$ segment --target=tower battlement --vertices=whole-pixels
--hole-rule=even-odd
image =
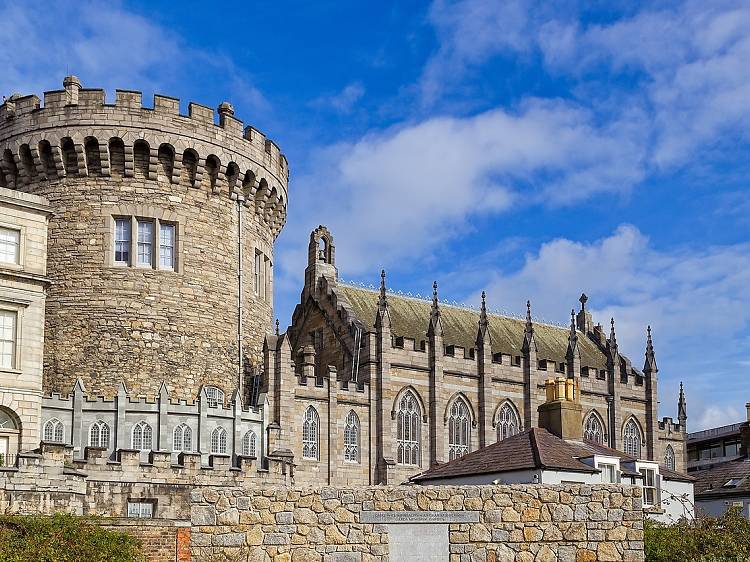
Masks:
[[[36,95],[13,95],[0,106],[0,186],[27,191],[26,187],[35,182],[51,182],[73,177],[135,177],[142,175],[149,179],[166,178],[170,183],[206,188],[213,194],[242,199],[246,207],[254,210],[260,222],[267,224],[276,238],[285,223],[289,169],[287,161],[277,144],[251,125],[246,126],[235,117],[232,105],[224,101],[216,110],[193,102],[188,104],[188,115],[180,115],[180,99],[156,94],[151,108],[144,106],[141,91],[116,90],[115,104],[106,104],[104,89],[82,89],[80,80],[73,76],[65,78],[63,90],[44,92],[42,105]]]

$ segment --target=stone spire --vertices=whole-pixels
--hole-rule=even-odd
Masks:
[[[386,274],[384,269],[382,269],[380,277],[381,277],[378,301],[376,317],[376,326],[380,326],[384,323],[390,324],[390,317],[387,297],[386,280]]]
[[[429,334],[434,334],[438,333],[442,336],[442,329],[441,316],[438,299],[438,292],[437,290],[438,286],[437,281],[434,281],[433,286],[433,295],[430,316]]]
[[[616,356],[618,352],[618,346],[616,337],[615,324],[614,318],[612,316],[611,321],[611,327],[609,339],[607,341],[608,348],[612,357]]]
[[[484,342],[486,337],[489,342],[489,321],[486,308],[486,295],[485,291],[482,291],[481,296],[481,303],[479,325],[477,341],[480,342]]]
[[[571,311],[570,332],[569,330],[568,345],[567,356],[571,357],[577,352],[578,346],[578,338],[576,328],[576,324],[575,311],[573,308]]]
[[[527,300],[526,307],[527,308],[526,315],[526,320],[524,334],[524,339],[523,350],[526,352],[535,347],[534,333],[534,329],[532,320],[531,315],[531,305],[530,300]]]
[[[658,370],[655,358],[655,354],[653,346],[651,331],[651,327],[649,325],[647,328],[647,339],[645,355],[645,361],[643,371],[648,374],[656,374]]]
[[[686,426],[687,415],[686,408],[686,402],[685,398],[683,384],[681,380],[680,387],[678,403],[678,419],[683,431]]]

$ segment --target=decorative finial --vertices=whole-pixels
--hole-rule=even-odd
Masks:
[[[680,383],[680,387],[678,405],[678,418],[680,425],[684,428],[687,420],[686,403],[683,386],[682,380]]]
[[[483,290],[481,294],[481,308],[486,314],[486,294],[484,290]]]
[[[576,331],[576,329],[575,310],[571,308],[571,320],[570,324],[571,334],[575,335]]]
[[[611,327],[609,342],[613,349],[614,348],[618,345],[617,344],[615,326],[615,322],[613,316],[610,321]]]
[[[582,293],[579,299],[579,301],[581,304],[581,310],[584,310],[585,308],[586,302],[587,304],[588,299],[587,295],[584,293]]]
[[[436,308],[438,307],[438,290],[437,292],[438,286],[437,281],[433,281],[433,307]]]
[[[276,335],[279,336],[280,334],[280,322],[278,318],[277,317],[275,324],[276,327],[275,330]]]
[[[378,303],[379,308],[383,309],[387,306],[387,302],[386,279],[386,274],[384,269],[382,269],[380,277],[381,277],[380,286],[380,293]]]

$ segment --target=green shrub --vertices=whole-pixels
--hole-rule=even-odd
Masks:
[[[70,515],[59,514],[52,516],[0,516],[0,561],[7,562],[140,562],[146,559],[142,556],[140,542],[126,534],[107,530],[96,524],[94,520]]]
[[[739,508],[732,508],[720,517],[702,517],[694,521],[683,519],[672,525],[664,525],[646,519],[645,526],[645,550],[647,562],[747,562],[750,558],[750,520],[742,516]]]

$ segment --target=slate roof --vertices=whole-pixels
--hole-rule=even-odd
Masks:
[[[566,441],[542,428],[533,428],[468,454],[452,461],[432,468],[410,479],[417,482],[474,475],[538,469],[555,470],[588,473],[599,473],[598,469],[579,460],[595,454],[619,458],[622,463],[636,462],[635,458],[622,452],[591,441]],[[696,481],[693,477],[660,466],[659,472],[664,479],[688,482]],[[622,475],[640,477],[639,473],[628,470],[621,464]]]
[[[393,334],[413,339],[417,342],[426,340],[432,302],[388,293],[388,302]],[[480,313],[475,310],[440,303],[444,343],[469,349],[475,346]],[[501,352],[514,356],[522,355],[525,321],[496,314],[488,314],[493,353]],[[534,333],[539,358],[564,363],[568,345],[569,329],[535,322]],[[337,290],[349,303],[356,316],[368,331],[373,331],[377,310],[378,292],[339,283]],[[606,369],[606,356],[584,333],[577,332],[582,365],[598,369]]]
[[[692,472],[697,481],[694,489],[696,499],[702,498],[717,497],[750,496],[750,459],[742,458],[717,465],[709,469]],[[737,480],[734,485],[726,486],[732,480]]]

